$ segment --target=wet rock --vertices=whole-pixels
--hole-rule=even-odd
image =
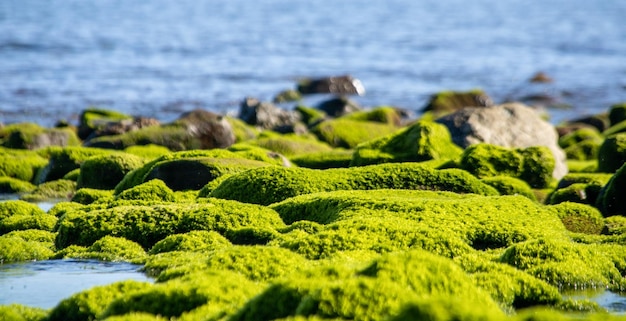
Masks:
[[[111,123],[117,123],[124,120],[132,120],[132,116],[111,110],[95,108],[88,108],[82,112],[79,118],[78,135],[82,140],[84,140],[91,136],[93,133],[106,127]]]
[[[182,114],[180,118],[173,123],[183,125],[186,129],[190,137],[199,141],[201,149],[226,148],[234,144],[235,138],[233,130],[230,124],[223,116],[200,109],[198,109]]]
[[[43,148],[50,146],[73,146],[80,145],[80,142],[74,131],[70,128],[45,128],[33,123],[20,123],[13,124],[0,128],[0,145],[4,147],[15,149],[26,149],[33,150]]]
[[[550,76],[543,72],[538,72],[532,76],[529,80],[529,82],[534,83],[549,83],[553,82],[553,80]]]
[[[608,117],[610,122],[610,126],[613,126],[621,122],[626,120],[626,103],[622,103],[620,104],[616,104],[612,106],[610,108]]]
[[[311,94],[328,93],[340,95],[362,95],[365,93],[365,89],[362,84],[361,81],[349,75],[345,75],[341,76],[327,77],[315,79],[304,79],[299,82],[296,89],[302,94]]]
[[[487,108],[467,108],[441,118],[436,121],[446,126],[450,132],[454,143],[464,148],[474,144],[483,143],[512,148],[525,148],[535,146],[547,146],[554,156],[555,164],[552,176],[556,179],[563,177],[568,172],[565,153],[559,146],[557,133],[553,125],[543,119],[531,108],[519,103],[511,103]]]
[[[355,102],[345,97],[337,97],[324,101],[317,106],[317,110],[318,109],[324,112],[331,117],[338,117],[362,110],[362,108]]]
[[[611,136],[604,140],[598,152],[598,172],[612,173],[618,170],[626,161],[626,133],[618,133],[618,134]]]
[[[100,128],[93,131],[91,133],[85,140],[90,140],[90,139],[102,136],[119,135],[129,132],[138,130],[145,127],[161,125],[159,121],[153,118],[141,117],[132,117],[134,118],[120,120],[115,122],[109,122],[101,126]]]
[[[456,111],[466,107],[488,107],[494,105],[492,100],[483,90],[470,90],[472,91],[465,92],[445,91],[437,93],[431,96],[429,101],[423,109],[424,112],[430,111],[438,113],[444,113]]]
[[[626,189],[626,163],[619,168],[606,185],[601,189],[596,202],[596,205],[605,217],[617,215],[626,216],[626,200],[624,197],[624,192]]]
[[[262,102],[255,98],[248,97],[240,104],[239,118],[251,125],[264,129],[269,129],[289,127],[289,126],[294,127],[300,120],[300,116],[298,113],[281,109],[271,103],[266,102]]]

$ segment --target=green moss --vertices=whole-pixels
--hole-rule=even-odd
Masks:
[[[115,196],[115,200],[133,200],[156,201],[175,202],[176,198],[173,191],[160,179],[153,179],[146,182],[123,191]]]
[[[575,183],[566,187],[555,189],[548,197],[546,203],[549,204],[558,204],[564,202],[574,202],[584,204],[595,204],[596,201],[601,189],[601,185],[580,183]]]
[[[557,188],[561,188],[569,186],[576,183],[593,184],[593,185],[602,186],[606,185],[610,179],[614,175],[609,173],[570,173],[562,177],[558,184]]]
[[[309,127],[314,125],[324,120],[327,115],[321,110],[300,105],[298,105],[294,110],[300,115],[300,119]]]
[[[310,130],[322,141],[333,147],[353,148],[362,143],[396,132],[399,128],[395,125],[385,124],[377,122],[356,120],[343,118],[325,120],[315,126]]]
[[[626,120],[613,125],[602,132],[603,135],[607,137],[621,133],[622,133],[626,132]]]
[[[34,216],[47,214],[35,204],[20,200],[10,200],[8,201],[0,202],[0,220],[14,216],[32,215]]]
[[[253,144],[272,151],[279,153],[288,157],[314,152],[327,152],[332,150],[329,144],[320,141],[314,138],[304,137],[300,135],[292,134],[285,134],[281,135],[263,135],[255,140],[246,142],[249,144]]]
[[[4,147],[16,149],[29,149],[31,150],[50,145],[75,146],[80,145],[80,141],[74,131],[70,128],[45,128],[33,123],[15,123],[0,128],[0,144]]]
[[[536,197],[529,185],[523,180],[508,176],[495,176],[491,177],[486,177],[481,180],[482,182],[495,188],[502,195],[521,195],[530,199],[534,201],[537,201]]]
[[[609,119],[611,126],[615,125],[625,120],[626,120],[626,103],[618,103],[620,104],[615,104],[610,107],[609,112]]]
[[[265,245],[279,236],[279,234],[276,230],[272,229],[259,228],[251,227],[243,228],[230,230],[225,233],[226,238],[234,244],[239,245]]]
[[[607,184],[602,188],[596,202],[596,206],[598,207],[605,217],[616,215],[626,215],[626,200],[623,196],[626,189],[626,164],[623,164],[611,178]]]
[[[257,138],[260,133],[260,131],[253,126],[250,125],[238,118],[226,117],[227,120],[230,124],[233,130],[235,137],[235,142],[238,143],[245,142]]]
[[[156,158],[171,153],[171,151],[167,147],[151,144],[146,145],[136,145],[130,146],[124,149],[124,152],[130,154],[138,156],[148,160]]]
[[[368,110],[358,111],[348,114],[340,118],[361,121],[368,121],[381,123],[396,126],[400,126],[402,122],[400,113],[396,108],[389,106],[381,106]]]
[[[598,250],[598,245],[579,244],[566,241],[540,238],[535,240],[515,244],[506,250],[499,261],[509,264],[527,272],[534,276],[560,288],[569,289],[578,289],[604,287],[620,291],[626,287],[626,282],[623,278],[612,257]]]
[[[178,151],[200,149],[206,148],[201,140],[192,136],[189,131],[184,122],[174,122],[174,123],[157,126],[144,127],[138,130],[128,132],[118,135],[102,136],[89,140],[89,146],[101,146],[112,149],[123,150],[131,146],[140,145],[157,145],[165,147],[172,151]]]
[[[74,181],[63,179],[57,179],[59,180],[50,181],[40,184],[33,191],[24,194],[20,196],[20,199],[33,202],[37,202],[49,200],[70,199],[74,192],[75,192],[77,183]]]
[[[302,95],[299,91],[292,89],[288,89],[290,90],[286,90],[282,91],[275,96],[273,100],[274,103],[282,103],[289,102],[298,101],[302,99]]]
[[[571,231],[577,233],[596,234],[600,234],[604,227],[604,219],[601,213],[594,207],[587,205],[569,202],[564,202],[557,205],[548,206],[549,209],[554,210],[563,223],[566,228]]]
[[[9,193],[7,194],[21,193],[33,191],[36,187],[36,186],[28,182],[18,179],[10,177],[2,176],[4,177],[0,177],[0,193]]]
[[[9,232],[3,236],[10,237],[17,237],[27,242],[32,241],[48,243],[54,243],[55,238],[56,234],[52,232],[36,229],[30,229],[26,230],[20,230]]]
[[[30,307],[18,304],[12,304],[8,305],[4,305],[0,306],[0,319],[6,321],[44,321],[47,315],[47,311],[43,309],[34,307]]]
[[[95,259],[103,261],[129,261],[140,262],[146,258],[146,253],[142,247],[138,244],[136,242],[130,241],[124,238],[111,236],[104,236],[88,247],[86,252],[81,254],[80,258],[84,258]]]
[[[113,192],[109,190],[105,190],[88,188],[81,188],[76,191],[73,195],[71,199],[72,202],[81,203],[79,204],[87,205],[96,202],[105,202],[113,199]]]
[[[453,257],[472,252],[472,248],[481,250],[503,248],[522,241],[544,236],[556,239],[566,239],[565,229],[556,215],[538,204],[520,196],[485,197],[473,195],[460,195],[452,193],[421,191],[380,190],[376,191],[343,191],[306,195],[292,198],[271,206],[288,223],[306,220],[327,225],[309,232],[295,229],[268,244],[289,248],[311,259],[330,257],[341,251],[370,250],[381,253],[406,250],[412,248],[421,248],[443,256]]]
[[[294,196],[325,191],[357,189],[362,190],[387,189],[385,188],[404,189],[444,190],[460,193],[473,193],[487,195],[499,195],[496,190],[480,181],[468,173],[459,169],[438,170],[415,163],[400,163],[396,164],[385,164],[360,167],[319,170],[296,168],[269,167],[254,169],[228,177],[210,192],[209,196],[265,205],[277,202]]]
[[[88,187],[86,188],[109,190],[114,189],[117,184],[122,180],[127,173],[142,166],[145,162],[143,158],[131,154],[119,153],[112,153],[107,155],[98,155],[87,159],[80,165],[80,174],[77,183],[78,188]]]
[[[605,219],[605,230],[603,230],[603,233],[609,235],[626,235],[626,216],[612,216]]]
[[[563,136],[559,138],[558,143],[560,147],[565,149],[569,147],[577,144],[581,142],[590,140],[591,141],[599,142],[601,143],[604,139],[601,133],[594,127],[583,127]]]
[[[80,174],[80,169],[74,169],[63,176],[62,179],[71,180],[77,182],[79,178]]]
[[[34,179],[37,172],[48,164],[48,160],[40,156],[36,152],[28,151],[16,150],[0,147],[0,175],[17,179],[27,182],[33,182]]]
[[[83,162],[92,156],[110,154],[111,152],[103,149],[75,146],[70,147],[49,147],[44,149],[38,150],[39,154],[49,159],[48,164],[38,172],[35,182],[37,184],[60,179],[73,170],[78,169]]]
[[[460,109],[464,107],[470,107],[479,106],[480,97],[488,97],[484,91],[479,89],[474,89],[466,92],[448,91],[442,91],[432,95],[429,101],[422,111],[431,111],[439,114],[452,112]]]
[[[100,319],[103,312],[115,299],[124,297],[148,288],[153,286],[149,283],[129,280],[102,286],[97,286],[85,291],[75,294],[68,298],[62,301],[54,308],[50,312],[47,319],[49,321],[88,320],[95,320]]]
[[[31,239],[23,234],[17,234],[15,231],[4,235],[0,235],[0,263],[7,263],[34,260],[45,260],[53,256],[54,252],[54,244],[46,240],[40,241],[36,239]]]
[[[174,251],[211,251],[227,247],[232,245],[229,240],[218,233],[213,231],[191,231],[186,233],[170,235],[159,241],[150,249],[149,254],[153,255],[156,254]]]
[[[233,312],[237,307],[242,305],[261,290],[261,285],[252,282],[237,274],[222,271],[206,273],[155,285],[120,297],[110,303],[100,317],[105,318],[117,315],[123,315],[133,312],[143,312],[170,318],[181,316],[184,312],[189,312],[204,305],[210,304],[219,309],[223,316]]]
[[[578,160],[597,160],[601,144],[602,144],[604,140],[596,141],[587,140],[564,149],[565,154],[567,159]]]
[[[57,248],[63,248],[72,244],[86,246],[107,235],[115,235],[138,243],[148,250],[156,243],[169,235],[188,232],[196,230],[216,231],[222,234],[229,230],[247,227],[252,227],[272,229],[284,227],[284,223],[275,211],[260,206],[216,199],[208,199],[201,203],[193,204],[161,203],[151,202],[144,205],[124,205],[103,207],[94,205],[82,207],[65,213],[58,225],[59,234],[56,240]]]
[[[591,173],[596,172],[597,166],[597,160],[595,159],[593,160],[580,161],[572,160],[567,160],[566,162],[568,169],[569,173]]]
[[[458,157],[462,153],[462,149],[453,143],[449,131],[445,126],[433,122],[423,121],[419,121],[414,124],[383,137],[362,144],[356,147],[352,165],[363,165],[387,162],[417,162],[435,159],[453,159]]]
[[[79,136],[83,139],[87,138],[95,131],[104,129],[109,123],[119,122],[125,120],[131,120],[132,116],[112,110],[91,107],[82,111],[80,118]]]
[[[447,321],[451,320],[460,321],[473,321],[477,320],[486,321],[491,321],[508,320],[505,314],[495,309],[487,309],[470,301],[470,302],[462,298],[448,297],[436,297],[434,298],[422,299],[411,302],[404,306],[398,315],[388,319],[391,321],[407,321],[416,320]]]
[[[542,188],[547,186],[552,180],[552,173],[554,169],[555,163],[554,159],[550,151],[547,147],[540,146],[521,149],[514,149],[483,143],[470,146],[466,149],[461,156],[459,167],[481,178],[504,175],[521,179],[525,181],[533,188]]]
[[[53,205],[48,211],[48,214],[51,215],[55,216],[59,218],[63,216],[66,213],[73,210],[83,208],[83,204],[81,204],[74,202],[65,202],[61,201],[63,202],[58,202]]]
[[[598,171],[600,172],[613,173],[619,169],[626,161],[626,133],[620,133],[606,138],[604,142],[601,146],[598,155]]]
[[[57,222],[57,218],[55,216],[46,214],[40,215],[14,215],[0,220],[0,235],[13,231],[22,230],[37,229],[47,231],[52,231],[55,226]]]
[[[308,153],[292,157],[290,159],[292,163],[300,167],[315,169],[344,168],[349,167],[353,156],[353,150],[334,149],[333,150],[325,152]]]

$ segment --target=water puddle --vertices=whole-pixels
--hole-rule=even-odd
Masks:
[[[576,300],[589,300],[596,303],[602,307],[608,310],[610,313],[622,315],[626,315],[626,293],[617,293],[609,291],[603,290],[592,290],[588,291],[579,291],[571,293],[564,294],[564,298],[570,298]]]
[[[69,259],[67,260],[53,260],[8,264],[0,265],[0,305],[5,305],[15,303],[47,309],[55,307],[60,301],[74,294],[98,285],[105,285],[124,280],[153,281],[140,271],[141,266],[122,262],[105,262],[94,260],[79,260]]]

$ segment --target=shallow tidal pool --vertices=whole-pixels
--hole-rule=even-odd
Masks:
[[[0,264],[0,305],[5,305],[15,303],[47,309],[55,307],[60,301],[74,294],[98,285],[105,285],[124,280],[134,280],[152,282],[150,278],[140,271],[141,266],[123,262],[105,262],[94,260],[83,260],[67,259],[65,260],[52,260],[7,264]]]

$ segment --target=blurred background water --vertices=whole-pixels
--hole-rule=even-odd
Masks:
[[[607,110],[611,104],[626,100],[626,0],[587,1],[583,0],[507,1],[485,0],[399,0],[377,1],[350,0],[334,1],[267,0],[261,1],[227,0],[1,0],[0,5],[0,123],[31,121],[49,127],[62,118],[75,124],[81,110],[93,105],[170,122],[185,111],[201,108],[220,113],[236,113],[240,102],[248,95],[267,101],[280,91],[293,88],[299,78],[350,74],[362,81],[367,91],[365,96],[353,98],[363,106],[392,105],[416,111],[422,108],[430,95],[438,91],[482,88],[497,102],[519,98],[529,92],[555,97],[557,104],[572,107],[550,111],[553,122]],[[528,85],[528,78],[542,70],[556,81],[546,85]]]

